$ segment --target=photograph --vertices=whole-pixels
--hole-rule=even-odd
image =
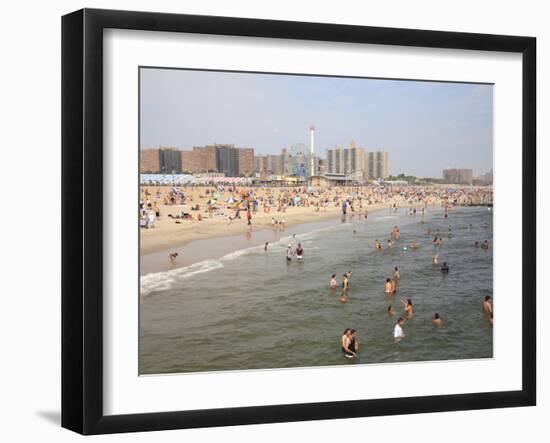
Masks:
[[[139,375],[437,361],[493,358],[493,84],[210,70],[139,66],[139,228],[140,284],[139,303]]]

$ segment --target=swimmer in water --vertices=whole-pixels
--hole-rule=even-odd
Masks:
[[[303,259],[303,255],[304,251],[302,246],[301,243],[299,243],[297,248],[296,249],[296,254],[297,260],[301,261]]]
[[[286,258],[287,262],[290,262],[292,258],[292,253],[291,246],[292,248],[291,244],[288,244],[286,252]]]
[[[408,319],[410,319],[413,317],[414,311],[412,301],[409,297],[407,300],[401,300],[402,304],[403,302],[405,314]]]
[[[169,258],[172,264],[175,264],[176,262],[177,256],[178,258],[178,253],[176,252],[169,254]]]
[[[387,248],[390,249],[391,249],[393,244],[391,240],[391,239],[387,241]]]
[[[342,293],[339,300],[342,304],[344,304],[348,301],[348,297],[346,293],[344,292],[342,292]]]
[[[393,294],[393,285],[390,278],[387,278],[384,287],[384,292],[387,294]]]
[[[348,358],[352,358],[356,357],[356,349],[357,351],[356,340],[354,336],[356,330],[347,328],[344,333],[341,339],[342,349],[343,354]]]
[[[411,249],[417,249],[418,247],[417,242],[415,241],[413,241],[410,246]]]
[[[380,242],[378,241],[380,240],[375,240],[375,249],[378,250],[382,250],[382,246]]]
[[[394,328],[393,336],[395,341],[397,342],[405,338],[405,335],[402,329],[402,327],[405,321],[402,317],[399,317]]]
[[[479,248],[480,246],[479,241],[475,241],[474,246],[474,247]]]
[[[269,242],[265,242],[264,247],[264,251],[267,252],[268,250],[268,246]]]
[[[432,324],[435,326],[440,326],[444,323],[443,322],[439,314],[439,313],[435,312],[432,318]]]
[[[487,250],[489,247],[488,241],[486,240],[482,243],[481,248]]]
[[[330,288],[332,289],[336,289],[338,285],[336,279],[336,274],[332,274],[330,282]]]
[[[357,355],[357,354],[359,350],[359,341],[357,336],[357,332],[354,328],[349,331],[349,336],[351,340],[349,347],[349,349]]]
[[[435,254],[432,258],[432,264],[438,264],[438,260],[439,254]]]
[[[395,278],[391,278],[392,292],[392,294],[395,294],[397,291],[397,282]]]
[[[349,288],[349,278],[347,274],[343,274],[343,276],[342,287],[344,292],[348,290]]]
[[[399,280],[400,278],[400,272],[397,266],[394,268],[394,272],[393,277],[395,280]]]
[[[388,305],[388,311],[387,309],[388,315],[392,316],[396,314],[395,310],[393,308],[391,304],[389,307]]]
[[[486,295],[484,299],[483,305],[483,309],[484,313],[489,314],[491,314],[493,311],[492,297],[490,295]]]
[[[441,269],[441,273],[445,273],[443,274],[449,273],[449,268],[446,262],[443,262],[442,268]]]

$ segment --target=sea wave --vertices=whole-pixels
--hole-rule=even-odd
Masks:
[[[223,264],[218,260],[205,260],[188,266],[168,271],[148,274],[140,278],[140,292],[141,296],[147,296],[156,291],[163,291],[171,289],[176,282],[193,276],[194,275],[211,271],[223,267]]]
[[[237,259],[243,256],[255,253],[263,252],[264,244],[255,246],[234,251],[217,259],[210,259],[195,263],[191,265],[167,271],[152,273],[142,276],[140,280],[141,296],[147,296],[158,291],[165,291],[170,289],[174,286],[176,282],[189,278],[195,275],[223,268],[225,262]],[[340,227],[329,226],[312,230],[308,232],[283,237],[276,241],[270,243],[270,249],[285,249],[288,244],[296,244],[314,239],[316,235],[327,231],[331,231]],[[307,250],[314,250],[319,248],[312,246],[308,246]]]

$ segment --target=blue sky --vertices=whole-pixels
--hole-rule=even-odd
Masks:
[[[309,125],[316,125],[315,152],[325,158],[327,147],[346,146],[353,140],[367,150],[387,150],[390,154],[390,173],[438,177],[445,167],[472,168],[476,176],[492,169],[493,131],[493,87],[489,85],[283,75],[156,69],[141,69],[141,148],[157,147],[161,145],[176,146],[182,149],[213,143],[230,143],[240,147],[253,147],[257,153],[279,153],[282,148],[299,142],[309,144]]]

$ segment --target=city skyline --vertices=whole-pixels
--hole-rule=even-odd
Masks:
[[[296,143],[309,144],[309,125],[314,124],[316,128],[315,155],[326,159],[326,150],[339,146],[348,147],[352,140],[367,151],[388,151],[392,158],[390,175],[402,173],[428,177],[440,177],[442,169],[468,167],[480,174],[492,169],[492,122],[493,90],[491,85],[303,76],[157,69],[141,69],[141,148],[173,146],[183,150],[211,143],[226,143],[253,148],[256,154],[279,154],[282,149]]]

